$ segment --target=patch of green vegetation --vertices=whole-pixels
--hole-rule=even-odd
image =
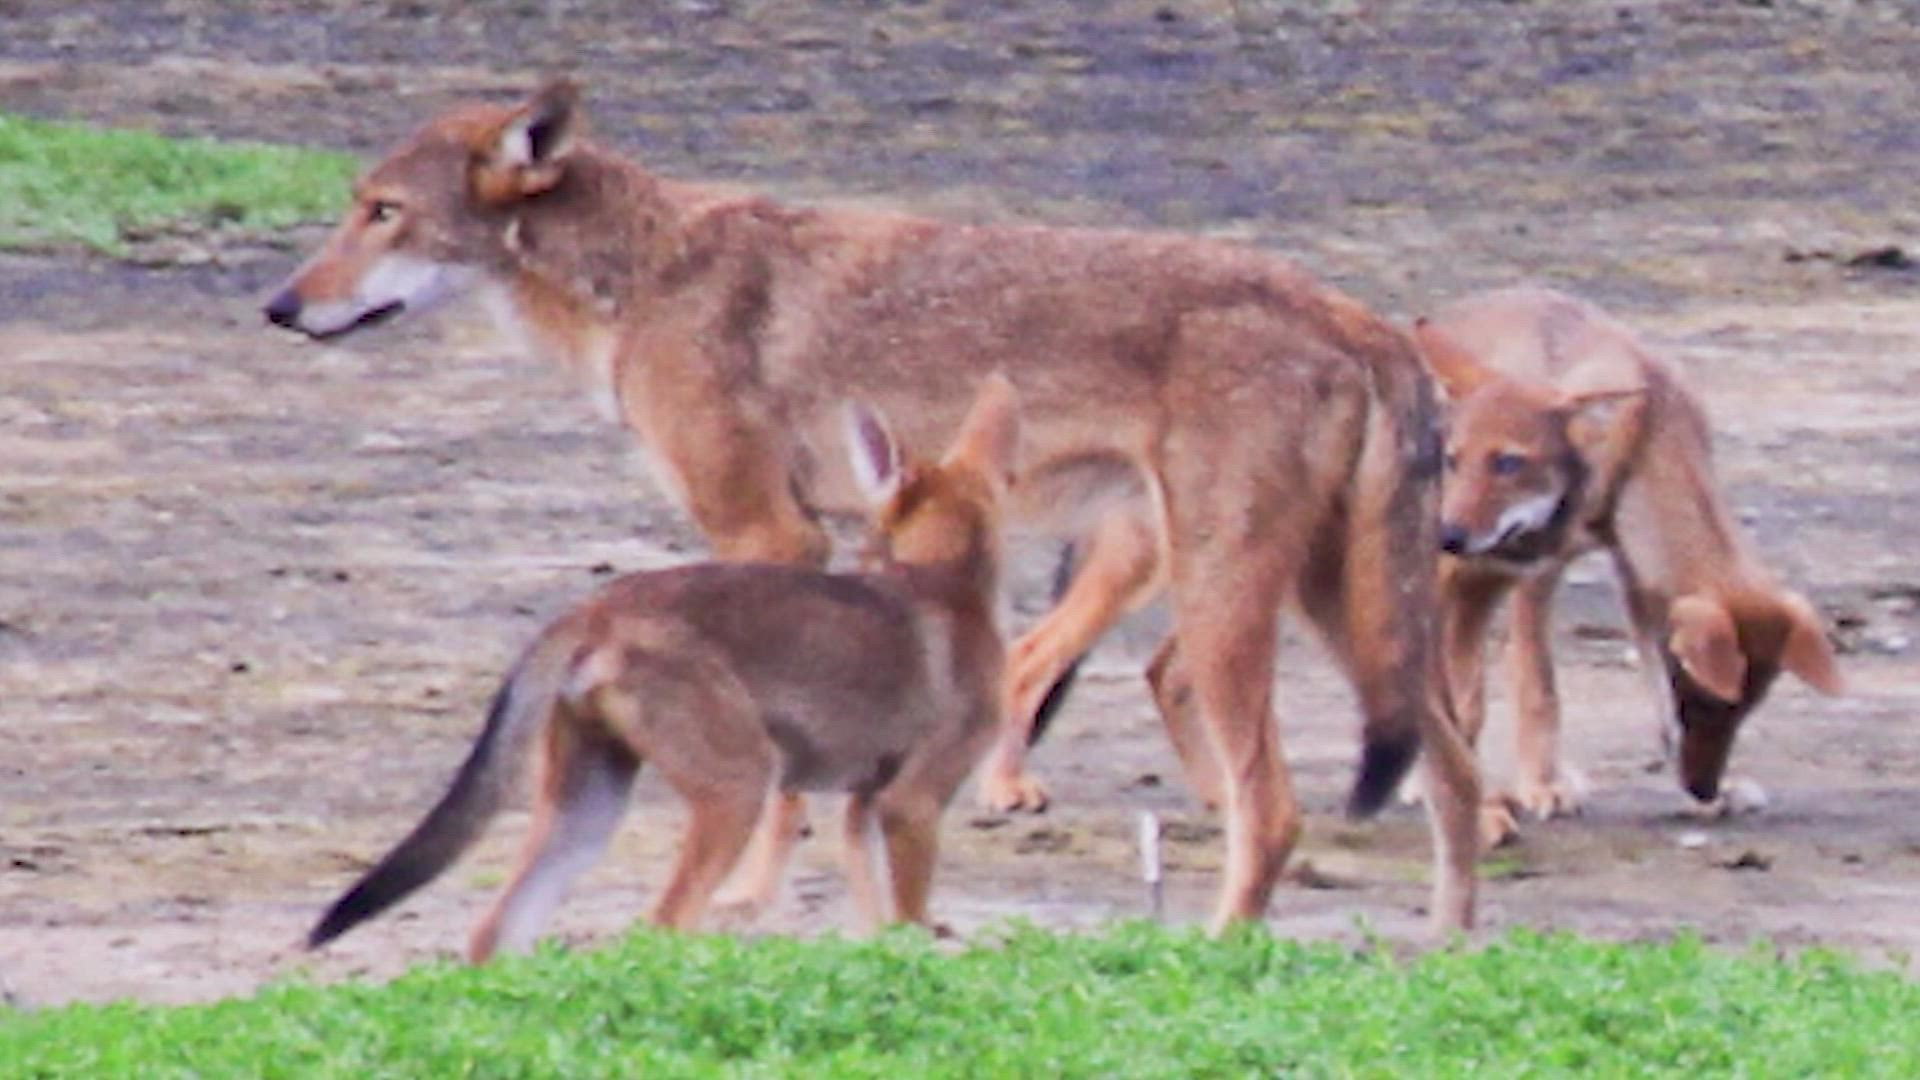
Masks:
[[[604,950],[571,954],[549,949],[475,970],[430,964],[385,985],[279,985],[251,998],[193,1007],[82,1006],[0,1017],[0,1073],[9,1076],[1047,1076],[1183,1076],[1920,1075],[1920,985],[1818,951],[1782,961],[1761,950],[1735,956],[1692,941],[1623,945],[1517,932],[1482,949],[1441,950],[1404,963],[1387,952],[1276,940],[1258,930],[1212,939],[1135,923],[1087,937],[1016,928],[997,944],[948,954],[915,932],[861,942],[638,933]]]
[[[172,139],[150,133],[43,121],[0,113],[0,247],[36,249],[83,248],[114,255],[126,254],[130,237],[162,232],[219,229],[258,233],[331,217],[344,203],[357,164],[347,155],[296,148],[200,139]]]
[[[1483,880],[1516,880],[1535,875],[1530,861],[1518,854],[1502,852],[1496,852],[1485,856],[1479,861],[1478,870],[1479,877]]]

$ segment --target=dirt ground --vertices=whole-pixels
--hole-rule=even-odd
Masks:
[[[728,178],[796,197],[882,200],[945,215],[1202,230],[1282,250],[1396,317],[1474,288],[1528,277],[1579,291],[1624,313],[1684,366],[1715,416],[1723,484],[1764,557],[1832,620],[1852,693],[1832,700],[1786,683],[1749,725],[1734,765],[1773,796],[1764,812],[1714,824],[1690,820],[1670,775],[1649,771],[1654,731],[1601,566],[1575,573],[1558,624],[1570,759],[1594,782],[1585,816],[1537,827],[1487,864],[1485,926],[1566,927],[1622,939],[1693,929],[1716,941],[1826,942],[1905,966],[1920,952],[1920,686],[1912,640],[1919,617],[1920,275],[1893,246],[1920,247],[1916,9],[1901,3],[1169,3],[799,5],[700,0],[457,5],[449,2],[0,0],[0,108],[128,125],[375,150],[460,95],[512,93],[561,68],[584,78],[600,134],[674,175]],[[502,666],[540,624],[608,573],[697,557],[699,540],[651,486],[629,447],[556,373],[504,352],[466,307],[328,349],[267,331],[254,306],[314,233],[256,243],[216,235],[161,238],[132,265],[57,253],[0,257],[0,982],[23,1004],[124,997],[177,1002],[244,992],[286,972],[384,975],[455,948],[509,858],[519,820],[416,901],[315,956],[291,947],[322,905],[413,822],[452,774]],[[938,908],[963,932],[1013,915],[1068,928],[1146,912],[1131,840],[1142,809],[1168,822],[1168,919],[1202,919],[1218,877],[1219,829],[1182,791],[1137,674],[1160,616],[1150,611],[1106,644],[1036,762],[1058,799],[1044,817],[982,817],[965,794],[951,817]],[[1302,850],[1317,878],[1277,896],[1273,930],[1298,937],[1417,936],[1425,893],[1425,827],[1411,808],[1356,827],[1335,816],[1353,756],[1354,712],[1343,685],[1309,644],[1288,643],[1277,694],[1286,741],[1311,818]],[[561,916],[567,940],[604,939],[644,909],[674,840],[679,811],[653,781],[616,847]],[[766,930],[811,933],[848,925],[830,844],[812,840]],[[1020,610],[1036,611],[1055,548],[1040,539],[1023,546]],[[1506,722],[1496,698],[1489,770],[1506,776]]]

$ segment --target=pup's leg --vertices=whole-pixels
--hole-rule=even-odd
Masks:
[[[710,790],[702,795],[688,795],[689,819],[672,875],[649,917],[655,925],[684,930],[696,928],[712,895],[746,848],[760,811],[761,799],[741,797],[738,791]]]
[[[913,750],[896,775],[873,797],[872,804],[885,842],[885,866],[890,884],[893,920],[919,924],[944,934],[945,928],[931,921],[929,903],[938,852],[938,821],[960,787],[996,738],[997,702],[981,702],[975,711],[940,719],[927,739]]]
[[[468,958],[478,964],[500,949],[523,951],[536,938],[574,880],[598,859],[624,813],[639,762],[628,747],[587,726],[562,707],[546,728],[531,830],[513,878],[469,937]]]
[[[882,844],[881,832],[871,795],[855,793],[848,798],[844,820],[844,857],[850,894],[868,931],[877,929],[892,920],[892,904],[879,882],[891,876],[888,856]]]
[[[729,390],[701,380],[673,380],[648,386],[626,399],[633,430],[657,433],[656,448],[670,474],[685,479],[687,507],[719,558],[731,561],[773,562],[825,568],[831,553],[831,540],[812,509],[803,503],[793,482],[791,451],[786,437],[734,412]],[[772,903],[793,845],[806,828],[805,803],[798,794],[776,792],[767,798],[745,863],[718,901],[746,915],[757,914]],[[653,421],[698,414],[712,421],[698,424]]]
[[[1659,757],[1649,766],[1650,770],[1664,769],[1677,759],[1679,739],[1678,712],[1657,626],[1643,626],[1636,616],[1633,634],[1639,666],[1652,708],[1654,729],[1659,747]]]
[[[649,917],[654,924],[680,929],[696,927],[713,894],[744,852],[779,769],[779,752],[760,721],[758,705],[723,660],[689,649],[650,655],[628,655],[633,668],[620,695],[604,695],[618,730],[655,765],[688,806],[689,817],[673,872]]]
[[[1485,722],[1485,638],[1498,605],[1512,584],[1506,575],[1480,574],[1456,565],[1442,573],[1442,616],[1440,644],[1445,661],[1447,688],[1454,706],[1455,721],[1468,745],[1475,747]]]
[[[937,858],[940,805],[926,793],[889,788],[880,798],[879,812],[891,882],[894,916],[899,921],[931,927],[928,905]]]
[[[805,806],[801,794],[773,790],[767,795],[762,814],[746,853],[728,885],[716,897],[716,904],[748,918],[764,911],[774,900],[794,847],[804,830],[806,822]]]
[[[1649,771],[1661,771],[1677,760],[1679,740],[1678,706],[1668,671],[1663,646],[1665,633],[1664,618],[1646,604],[1636,602],[1638,576],[1624,554],[1615,549],[1613,562],[1632,631],[1641,674],[1653,713],[1653,725],[1660,749],[1659,758],[1647,766]]]
[[[1459,561],[1445,561],[1440,576],[1440,646],[1447,690],[1453,709],[1453,719],[1467,748],[1474,749],[1485,722],[1485,638],[1498,607],[1513,581],[1505,574],[1482,573]],[[1489,800],[1482,810],[1481,841],[1484,847],[1497,846],[1518,836],[1516,824],[1504,800]],[[1424,772],[1413,774],[1401,788],[1402,802],[1419,802],[1425,798]]]
[[[1515,727],[1517,780],[1513,798],[1522,809],[1543,820],[1562,814],[1578,813],[1584,780],[1562,768],[1559,759],[1560,710],[1551,656],[1551,605],[1563,568],[1556,566],[1524,580],[1517,588],[1513,606],[1512,634],[1508,648],[1508,661],[1517,714]]]

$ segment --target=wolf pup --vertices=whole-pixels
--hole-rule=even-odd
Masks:
[[[1457,711],[1469,739],[1476,737],[1484,715],[1482,641],[1498,601],[1514,593],[1509,665],[1518,712],[1516,807],[1543,818],[1577,809],[1578,789],[1558,761],[1559,710],[1549,651],[1551,597],[1569,561],[1603,547],[1614,560],[1668,754],[1677,740],[1679,782],[1696,801],[1720,809],[1724,771],[1740,724],[1784,669],[1824,693],[1839,693],[1842,683],[1820,618],[1805,598],[1778,585],[1749,550],[1715,488],[1707,416],[1696,397],[1622,325],[1592,305],[1550,290],[1499,290],[1462,300],[1415,324],[1423,356],[1450,399],[1440,544],[1451,558],[1443,568],[1443,646]]]
[[[656,925],[695,927],[715,888],[739,859],[772,792],[829,791],[850,794],[844,825],[849,888],[867,920],[926,923],[939,817],[994,736],[1002,698],[1003,646],[996,620],[1001,558],[999,512],[1013,468],[1018,421],[1013,387],[996,376],[985,383],[951,450],[938,464],[902,463],[893,437],[875,413],[850,406],[847,421],[854,469],[875,506],[873,568],[843,575],[779,564],[709,563],[624,576],[548,627],[520,658],[496,696],[485,727],[451,787],[416,829],[332,906],[308,937],[310,947],[321,946],[432,880],[473,843],[506,797],[531,744],[538,759],[531,831],[513,878],[470,936],[468,957],[479,963],[499,949],[523,949],[535,938],[573,880],[598,858],[625,809],[640,765],[653,762],[690,809],[676,868],[649,917]]]
[[[1356,689],[1364,713],[1363,748],[1348,806],[1356,815],[1376,811],[1425,746],[1436,840],[1432,919],[1445,930],[1471,921],[1478,793],[1473,759],[1450,720],[1433,634],[1438,484],[1437,402],[1409,337],[1282,259],[1251,248],[1190,237],[1030,226],[976,226],[844,209],[806,209],[659,176],[587,140],[574,87],[557,81],[517,106],[470,106],[441,115],[363,176],[341,225],[265,308],[272,322],[328,338],[478,286],[509,329],[582,377],[647,446],[653,463],[721,558],[821,564],[830,546],[818,515],[857,509],[853,480],[831,447],[836,402],[856,398],[878,407],[908,447],[945,445],[981,377],[1003,369],[1021,391],[1027,450],[1009,514],[1015,524],[1073,541],[1079,566],[1060,604],[1009,649],[1008,723],[981,776],[984,799],[997,809],[1043,806],[1046,795],[1022,764],[1034,715],[1060,677],[1119,617],[1170,590],[1175,626],[1148,673],[1183,758],[1225,810],[1227,858],[1214,924],[1261,916],[1302,827],[1271,708],[1278,612],[1289,602],[1323,633]],[[748,859],[746,897],[765,897],[771,880],[761,859]],[[766,831],[784,832],[793,803],[777,799]]]

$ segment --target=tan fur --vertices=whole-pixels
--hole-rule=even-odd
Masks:
[[[1466,809],[1479,801],[1470,757],[1448,722],[1428,621],[1433,585],[1434,408],[1429,383],[1406,336],[1284,261],[1247,248],[1173,236],[1015,226],[967,226],[870,212],[799,209],[660,177],[594,146],[580,131],[570,86],[556,83],[519,108],[463,110],[438,119],[366,174],[341,229],[268,308],[274,321],[324,334],[353,309],[392,310],[389,297],[351,284],[349,266],[368,245],[480,274],[509,299],[514,321],[540,348],[591,374],[583,343],[611,341],[612,397],[721,557],[819,563],[828,549],[817,515],[852,506],[850,476],[823,447],[833,429],[832,403],[852,396],[882,407],[910,448],[940,444],[953,430],[973,386],[987,370],[1005,369],[1023,397],[1027,438],[1011,516],[1018,525],[1080,540],[1088,556],[1064,602],[1015,645],[1009,687],[1015,704],[982,788],[994,806],[1038,805],[1045,797],[1021,762],[1035,700],[1117,617],[1171,587],[1178,636],[1156,669],[1195,715],[1168,714],[1179,746],[1211,746],[1230,847],[1216,923],[1261,915],[1299,827],[1270,710],[1276,611],[1293,598],[1344,660],[1367,710],[1367,764],[1352,806],[1371,811],[1380,778],[1400,772],[1423,741],[1437,769],[1435,922],[1453,928],[1471,919],[1473,842]],[[396,224],[369,225],[374,203],[400,205]],[[325,325],[309,325],[303,309],[331,302]],[[786,840],[770,834],[757,850],[776,854]],[[526,145],[556,148],[528,165]],[[432,276],[409,260],[407,282]],[[768,821],[792,823],[790,806]]]
[[[642,763],[657,766],[691,811],[678,861],[650,916],[657,925],[696,927],[715,889],[741,856],[770,795],[824,790],[849,794],[847,871],[856,906],[871,919],[927,923],[938,817],[991,740],[999,718],[1004,652],[995,616],[1000,569],[999,509],[1014,459],[1018,420],[1012,386],[993,376],[943,463],[900,465],[887,430],[871,414],[856,414],[855,453],[884,455],[873,475],[875,568],[853,575],[771,564],[713,563],[631,575],[611,583],[545,631],[511,675],[466,768],[425,822],[333,907],[311,939],[322,944],[433,878],[468,844],[498,805],[521,743],[538,746],[533,823],[519,867],[470,938],[471,960],[530,943],[570,882],[595,859],[624,808],[628,788]]]
[[[1443,640],[1458,713],[1471,740],[1485,715],[1481,678],[1482,641],[1497,603],[1515,593],[1510,660],[1517,711],[1518,805],[1543,817],[1575,808],[1577,796],[1558,762],[1558,706],[1549,653],[1551,596],[1568,561],[1601,547],[1612,555],[1653,684],[1663,735],[1678,725],[1680,780],[1698,800],[1715,800],[1738,724],[1764,695],[1776,671],[1788,669],[1823,692],[1838,692],[1840,682],[1823,628],[1807,601],[1777,585],[1748,549],[1715,489],[1706,415],[1696,397],[1621,324],[1582,301],[1541,289],[1510,289],[1460,300],[1415,327],[1423,355],[1450,398],[1441,534],[1456,556],[1443,565]],[[1501,523],[1539,516],[1515,510],[1559,499],[1552,518],[1533,531],[1503,529]]]

